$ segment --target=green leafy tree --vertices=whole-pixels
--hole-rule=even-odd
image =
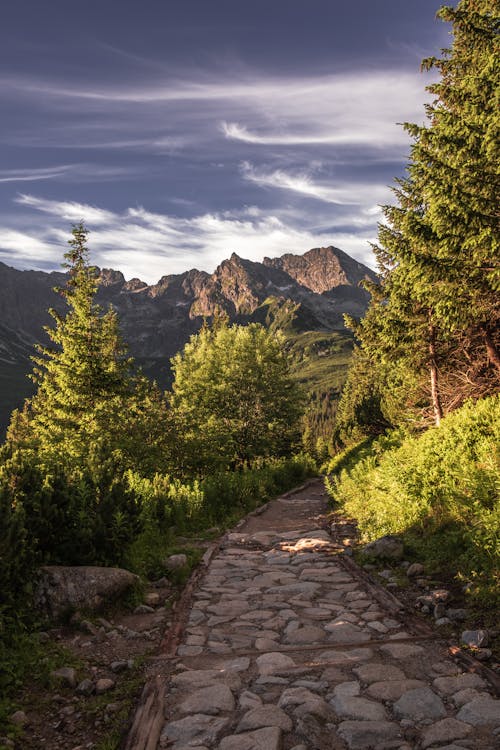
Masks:
[[[38,387],[35,396],[25,404],[23,412],[13,414],[7,440],[12,449],[31,449],[39,462],[55,462],[77,471],[85,467],[96,467],[113,456],[117,464],[140,469],[144,463],[149,471],[160,469],[166,447],[166,404],[159,391],[142,376],[133,372],[133,363],[121,338],[116,313],[111,309],[104,311],[94,302],[98,286],[97,270],[89,264],[86,229],[81,223],[74,227],[65,258],[69,276],[66,288],[57,289],[67,302],[68,310],[64,315],[50,309],[56,325],[45,329],[51,341],[51,346],[39,346],[32,377]]]
[[[245,326],[228,326],[226,321],[219,321],[212,330],[205,327],[187,343],[183,351],[172,359],[174,378],[171,404],[178,431],[180,448],[179,463],[185,473],[196,471],[202,472],[236,466],[263,456],[280,455],[287,453],[298,437],[298,423],[302,408],[301,394],[290,374],[282,336],[271,333],[259,324]]]

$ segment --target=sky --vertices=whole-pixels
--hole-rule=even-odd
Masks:
[[[0,34],[0,261],[18,268],[59,269],[73,223],[86,221],[92,262],[153,283],[164,275],[196,268],[210,272],[233,252],[251,261],[333,244],[374,268],[370,242],[375,242],[382,204],[394,201],[390,187],[404,172],[412,143],[400,123],[424,122],[429,74],[420,73],[420,60],[450,45],[449,26],[435,18],[438,0],[85,0],[3,0]]]

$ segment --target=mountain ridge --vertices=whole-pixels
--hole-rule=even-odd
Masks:
[[[169,383],[169,360],[201,326],[204,320],[222,312],[233,322],[245,324],[254,321],[269,325],[287,305],[287,316],[294,315],[296,330],[343,331],[343,312],[360,317],[367,307],[369,294],[358,285],[365,278],[375,281],[376,273],[337,248],[314,248],[301,255],[285,254],[278,258],[264,258],[263,262],[245,260],[235,253],[220,263],[212,274],[194,269],[178,274],[163,275],[155,284],[148,284],[137,278],[126,280],[122,272],[107,268],[98,269],[99,281],[97,302],[106,308],[110,303],[117,311],[123,336],[133,356],[146,373],[165,386]],[[0,385],[5,394],[0,399],[0,432],[9,413],[30,393],[30,386],[19,379],[31,369],[28,351],[37,342],[48,343],[43,326],[54,324],[47,310],[53,308],[62,314],[67,309],[65,300],[52,289],[64,285],[68,275],[58,271],[17,270],[0,262],[0,321]]]

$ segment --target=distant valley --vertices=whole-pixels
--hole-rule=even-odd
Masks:
[[[97,300],[105,308],[111,303],[118,314],[123,335],[131,353],[147,375],[158,380],[163,388],[169,384],[170,373],[169,360],[203,324],[204,319],[210,319],[218,312],[225,312],[232,322],[246,323],[255,321],[283,329],[297,364],[297,377],[304,382],[314,399],[319,401],[341,386],[351,347],[351,337],[342,326],[344,312],[360,318],[368,305],[369,294],[358,285],[364,278],[376,280],[376,273],[336,247],[315,248],[301,255],[286,254],[278,258],[264,258],[262,263],[245,260],[234,254],[220,264],[212,274],[196,270],[161,277],[157,284],[149,285],[138,279],[126,280],[121,272],[109,269],[100,269],[100,283]],[[0,433],[4,433],[11,412],[32,392],[33,386],[27,376],[32,366],[30,358],[35,343],[48,341],[42,326],[53,324],[48,308],[64,312],[65,302],[53,289],[64,285],[67,277],[61,272],[19,271],[0,262]]]

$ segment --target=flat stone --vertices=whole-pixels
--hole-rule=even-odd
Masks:
[[[347,695],[337,694],[330,702],[339,718],[355,719],[365,721],[382,721],[386,719],[387,715],[384,707],[380,704],[365,698],[355,697]]]
[[[292,668],[296,666],[294,660],[290,657],[278,652],[270,652],[257,657],[256,661],[259,673],[262,676],[273,675],[288,671]]]
[[[360,662],[373,658],[373,653],[372,649],[366,648],[355,648],[348,651],[341,651],[335,650],[322,652],[318,657],[322,661],[330,662],[331,666]]]
[[[201,714],[195,714],[173,722],[169,722],[164,728],[161,735],[160,742],[162,747],[168,746],[168,742],[184,743],[187,745],[198,745],[202,744],[211,745],[215,743],[230,723],[228,719],[224,718],[218,718]]]
[[[267,727],[251,732],[247,732],[243,734],[231,735],[223,738],[219,745],[219,750],[280,750],[281,744],[281,730],[277,727]]]
[[[366,750],[373,747],[386,747],[385,743],[389,742],[397,738],[399,734],[399,728],[396,724],[385,721],[344,721],[339,726],[338,730],[340,735],[346,742],[350,750]]]
[[[457,739],[462,739],[468,736],[472,730],[469,724],[466,724],[453,718],[445,718],[431,726],[423,732],[422,741],[422,748],[424,749],[432,745],[450,741]]]
[[[456,717],[459,721],[465,722],[474,726],[486,726],[491,725],[496,727],[500,727],[500,701],[488,696],[476,699],[462,706]]]
[[[317,583],[304,581],[306,582],[300,582],[278,586],[273,586],[268,589],[268,593],[281,594],[287,596],[295,594],[308,594],[311,596],[318,592],[320,585]]]
[[[379,682],[391,680],[404,680],[406,676],[403,671],[396,667],[379,663],[371,663],[354,668],[353,671],[359,678],[362,682],[367,683]]]
[[[234,698],[230,689],[225,684],[215,684],[213,686],[197,690],[179,705],[179,710],[184,714],[217,714],[221,711],[230,711],[234,710],[235,704]]]
[[[290,706],[295,706],[317,700],[318,696],[306,688],[296,687],[285,689],[280,697],[278,704],[279,708],[286,708]]]
[[[205,687],[209,687],[218,682],[222,682],[232,689],[238,690],[241,686],[241,680],[238,674],[234,671],[230,670],[210,669],[206,670],[190,670],[174,675],[171,679],[171,683],[177,687],[190,690]]]
[[[361,691],[361,687],[359,682],[355,681],[350,681],[346,682],[343,682],[335,686],[334,691],[334,696],[340,696],[338,695],[354,697],[359,695]]]
[[[363,631],[360,627],[351,623],[342,621],[331,623],[324,628],[329,632],[329,639],[337,643],[350,643],[365,642],[371,640],[371,635],[367,632]]]
[[[242,672],[247,670],[250,665],[250,661],[249,657],[239,657],[224,661],[220,666],[220,668],[226,671]]]
[[[92,680],[87,678],[80,682],[76,688],[76,693],[82,695],[88,696],[93,694],[95,691],[95,685]]]
[[[276,642],[268,638],[257,638],[255,641],[255,648],[260,651],[268,651],[272,648],[276,648]]]
[[[384,634],[388,632],[388,628],[382,623],[378,621],[374,620],[376,621],[368,622],[368,627],[379,633],[380,633]]]
[[[465,673],[454,676],[449,676],[436,678],[433,682],[433,686],[441,695],[450,695],[458,692],[463,689],[472,688],[476,689],[486,687],[484,680],[477,675],[472,673]]]
[[[426,683],[422,681],[413,679],[405,679],[403,680],[391,680],[383,682],[379,682],[373,683],[368,687],[367,691],[370,696],[379,700],[386,701],[396,701],[405,693],[414,689],[425,687]]]
[[[257,694],[252,692],[248,690],[244,690],[241,694],[239,698],[239,704],[241,708],[246,709],[251,709],[256,708],[262,705],[262,699]]]
[[[322,641],[327,637],[323,629],[310,625],[308,626],[301,627],[288,633],[285,638],[285,643],[291,644],[308,643],[314,643]]]
[[[219,617],[230,618],[235,617],[247,612],[251,606],[245,601],[236,599],[232,601],[225,601],[223,604],[211,605],[207,607],[207,611]]]
[[[420,646],[412,644],[386,644],[380,647],[381,651],[388,654],[396,659],[406,659],[424,653],[424,649]]]
[[[410,690],[402,695],[393,707],[394,712],[397,717],[411,719],[419,721],[426,719],[438,719],[446,717],[446,709],[441,699],[429,687],[423,687]]]
[[[264,727],[278,727],[285,731],[291,731],[293,724],[291,720],[285,712],[277,706],[271,705],[264,705],[260,707],[252,709],[247,713],[243,717],[239,723],[236,730],[238,733],[246,730],[252,730]]]
[[[467,703],[469,703],[478,698],[483,697],[487,697],[488,693],[480,692],[472,688],[467,688],[456,693],[451,696],[451,699],[457,708],[461,707]]]
[[[203,647],[196,645],[182,645],[177,648],[177,655],[182,656],[195,656],[200,655],[203,651]]]

